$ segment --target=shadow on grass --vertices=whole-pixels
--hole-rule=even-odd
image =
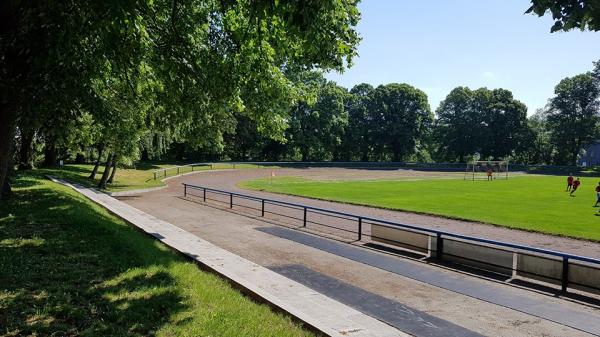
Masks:
[[[173,278],[166,270],[177,258],[175,254],[161,249],[148,237],[142,236],[124,224],[120,224],[103,212],[99,212],[81,199],[46,186],[32,178],[20,176],[15,179],[16,190],[13,198],[0,205],[0,324],[4,333],[10,335],[111,336],[152,335],[175,314],[187,308]]]
[[[23,177],[36,177],[40,179],[44,179],[44,176],[49,175],[62,179],[70,181],[75,182],[84,186],[91,187],[96,187],[98,181],[87,178],[91,171],[83,168],[71,166],[66,166],[51,168],[42,168],[22,173],[17,173],[16,182]],[[103,168],[99,168],[97,175],[97,178],[102,175]]]
[[[158,165],[166,164],[167,163],[153,162],[139,162],[135,164],[135,169],[140,170],[154,170],[161,169],[161,166]]]

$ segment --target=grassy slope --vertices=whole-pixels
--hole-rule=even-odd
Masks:
[[[118,169],[113,183],[108,185],[108,191],[118,191],[132,189],[137,189],[162,186],[163,184],[160,179],[154,180],[153,178],[152,171],[158,169],[171,166],[173,165],[163,165],[146,164],[139,165],[134,169]],[[103,166],[99,168],[98,172],[94,181],[87,179],[93,169],[93,165],[85,164],[69,164],[61,167],[36,169],[36,173],[50,174],[61,178],[88,186],[96,186],[100,179],[104,170]]]
[[[402,210],[421,212],[484,222],[511,227],[594,240],[600,240],[600,217],[598,217],[597,208],[593,208],[596,198],[594,189],[600,178],[582,178],[582,183],[574,198],[564,191],[566,178],[554,176],[519,176],[506,181],[423,180],[417,181],[314,181],[288,177],[276,178],[271,185],[269,178],[243,182],[240,187],[332,200]]]
[[[303,336],[311,335],[286,317],[272,312],[267,306],[254,303],[217,276],[199,270],[197,266],[119,220],[70,189],[45,180],[36,171],[17,175],[15,182],[15,194],[11,200],[0,202],[0,336],[26,335],[87,336]]]
[[[112,192],[119,191],[157,187],[165,185],[160,180],[166,177],[161,174],[155,181],[153,178],[153,171],[156,170],[175,166],[175,164],[163,164],[137,163],[136,168],[127,169],[119,168],[115,176],[115,181],[111,184],[109,184],[107,190]],[[69,164],[61,167],[46,169],[35,169],[37,173],[49,174],[61,178],[88,186],[96,186],[100,179],[104,170],[103,166],[99,168],[98,173],[94,182],[88,178],[94,165],[84,164]],[[228,169],[232,168],[231,164],[223,163],[213,165],[213,169]],[[256,168],[256,165],[246,164],[237,164],[235,168]],[[191,172],[191,167],[180,168],[179,174],[182,174]],[[210,166],[199,166],[194,168],[194,171],[208,170]],[[167,171],[167,177],[177,175],[177,171],[175,169]]]

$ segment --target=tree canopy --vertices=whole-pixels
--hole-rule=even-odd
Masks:
[[[481,88],[473,91],[465,87],[457,87],[440,104],[436,112],[438,116],[436,134],[442,158],[451,161],[457,160],[461,162],[476,155],[483,159],[498,159],[513,155],[523,146],[528,136],[527,117],[527,109],[524,104],[514,99],[510,91],[503,89],[493,89]]]
[[[360,38],[355,28],[360,18],[356,0],[292,1],[262,0],[155,0],[99,2],[72,0],[53,3],[9,0],[0,2],[0,184],[7,191],[7,177],[15,159],[20,169],[29,169],[43,152],[43,164],[52,165],[60,159],[95,162],[94,177],[100,163],[106,167],[99,186],[106,186],[120,164],[130,164],[142,158],[270,160],[428,160],[461,161],[476,157],[500,159],[507,158],[537,162],[574,163],[583,146],[598,138],[598,93],[600,89],[600,61],[592,72],[565,79],[558,84],[546,110],[527,120],[526,108],[509,90],[455,87],[432,115],[426,93],[408,84],[389,83],[375,87],[362,82],[349,90],[323,78],[326,71],[341,71],[353,63]],[[528,12],[543,15],[550,10],[556,22],[552,30],[586,29],[598,30],[598,7],[594,1],[534,0]]]
[[[285,128],[285,115],[296,96],[293,83],[287,78],[286,73],[316,68],[340,70],[352,63],[359,40],[355,27],[360,17],[356,0],[342,0],[287,2],[272,0],[203,0],[92,2],[74,0],[58,3],[35,2],[8,0],[0,3],[1,63],[0,132],[0,185],[4,182],[9,166],[14,135],[16,130],[37,129],[50,120],[67,120],[87,112],[102,131],[98,141],[104,143],[110,152],[132,153],[135,144],[145,132],[163,132],[198,147],[222,148],[223,133],[233,130],[235,112],[243,112],[257,123],[259,130],[281,136]]]
[[[588,29],[594,31],[600,30],[600,3],[596,0],[531,0],[531,6],[525,13],[533,13],[539,16],[545,16],[549,11],[555,23],[550,30],[552,32],[561,31],[567,31],[573,29],[578,29],[583,30]]]
[[[578,156],[583,147],[596,140],[599,134],[600,110],[600,85],[594,79],[591,72],[563,79],[555,88],[555,95],[550,101],[547,119],[548,126],[551,131],[551,140],[557,150],[557,163],[576,165]]]

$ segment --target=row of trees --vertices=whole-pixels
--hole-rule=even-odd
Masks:
[[[102,162],[113,170],[105,170],[108,183],[114,175],[117,161],[124,162],[139,159],[215,160],[390,161],[418,161],[463,162],[472,159],[508,159],[519,163],[573,165],[584,147],[600,137],[600,61],[594,71],[564,79],[555,87],[555,96],[550,99],[547,107],[527,118],[527,106],[514,98],[510,90],[458,87],[451,91],[433,114],[424,92],[409,85],[393,83],[376,87],[363,83],[348,90],[324,78],[319,71],[301,71],[286,75],[297,91],[297,98],[280,122],[288,126],[278,138],[276,133],[264,130],[264,125],[241,111],[234,112],[223,132],[222,142],[191,141],[187,137],[182,141],[168,130],[144,128],[143,125],[125,124],[110,130],[98,130],[97,121],[87,112],[59,127],[50,125],[34,130],[20,128],[18,159],[21,168],[29,168],[34,160],[34,153],[43,153],[45,162],[52,164],[59,158],[85,162],[95,158],[96,168]],[[122,143],[119,152],[107,150],[107,142],[98,141],[100,135],[122,132],[116,139],[131,139],[131,130],[139,130],[134,142]],[[48,131],[62,131],[62,135],[48,134]],[[55,137],[51,143],[48,137]]]
[[[524,144],[551,142],[551,160],[572,160],[572,152],[595,137],[588,134],[574,136],[552,131],[564,123],[558,116],[573,106],[589,115],[595,104],[573,103],[559,92],[578,89],[582,80],[592,78],[587,74],[565,82],[551,103],[553,108],[534,122],[524,120],[524,107],[505,90],[457,88],[441,106],[436,120],[422,91],[406,84],[390,84],[374,88],[365,83],[348,90],[322,78],[321,71],[342,70],[352,63],[360,39],[355,28],[360,17],[355,0],[297,1],[258,0],[153,0],[105,2],[74,0],[58,2],[0,1],[0,183],[3,195],[11,189],[7,178],[15,162],[23,170],[40,161],[51,166],[59,159],[96,162],[92,178],[100,165],[106,166],[99,186],[104,187],[119,166],[141,159],[168,157],[189,159],[418,160],[460,160],[473,155],[497,157],[520,155],[535,160],[537,153],[525,155]],[[552,11],[556,24],[552,30],[578,28],[598,30],[596,10],[586,4],[575,11],[567,0],[543,1],[532,0],[530,11],[540,15]],[[453,131],[461,123],[473,123],[466,134]],[[462,116],[456,104],[463,104],[469,116]],[[590,131],[577,124],[568,130]],[[560,142],[569,143],[567,154]]]
[[[240,160],[350,160],[372,161],[385,160],[400,161],[404,160],[462,162],[472,159],[509,159],[520,163],[574,165],[583,148],[600,138],[600,61],[595,64],[595,71],[563,79],[555,88],[555,96],[550,99],[547,106],[528,118],[526,106],[514,98],[510,90],[458,87],[451,91],[438,107],[434,115],[431,111],[425,93],[407,84],[388,84],[374,88],[368,84],[359,84],[348,91],[332,82],[328,82],[316,72],[305,77],[303,85],[314,92],[314,99],[298,101],[290,111],[289,127],[283,140],[274,140],[262,137],[254,125],[243,119],[238,119],[234,134],[227,138],[223,154],[229,159]]]

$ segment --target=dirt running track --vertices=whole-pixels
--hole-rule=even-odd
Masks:
[[[233,210],[213,204],[203,204],[200,198],[183,198],[182,182],[229,190],[242,191],[235,186],[239,181],[270,176],[271,169],[236,170],[205,172],[183,176],[168,180],[168,188],[132,197],[119,198],[131,205],[193,233],[219,246],[261,265],[274,268],[297,265],[402,304],[473,332],[489,336],[591,336],[574,326],[568,326],[438,287],[361,263],[259,230],[272,227],[279,228],[277,219],[265,220],[247,215],[255,211],[236,206]],[[512,230],[480,224],[421,215],[267,193],[243,190],[243,193],[289,201],[414,224],[482,237],[515,242],[589,256],[600,257],[600,244],[570,239]],[[410,263],[445,274],[450,278],[465,279],[489,288],[507,289],[524,299],[538,301],[541,305],[590,314],[600,319],[600,310],[596,307],[575,302],[471,276],[403,258],[397,258]],[[301,176],[321,179],[361,177],[370,179],[377,178],[406,177],[405,172],[326,168],[313,169],[277,169],[277,176]],[[292,220],[287,226],[298,226]]]

